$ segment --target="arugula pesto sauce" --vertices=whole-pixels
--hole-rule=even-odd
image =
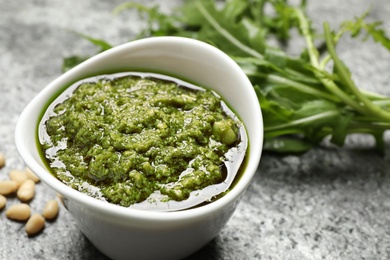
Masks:
[[[94,77],[76,83],[60,95],[49,107],[40,124],[39,136],[43,153],[54,175],[63,182],[75,189],[97,198],[126,207],[147,200],[150,195],[156,192],[163,196],[165,201],[171,200],[182,201],[189,197],[190,193],[210,185],[223,182],[226,177],[226,168],[223,163],[225,153],[240,142],[239,128],[242,124],[216,93],[163,75],[147,73],[117,73]]]

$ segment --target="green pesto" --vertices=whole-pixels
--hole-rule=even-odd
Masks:
[[[241,123],[227,115],[221,105],[222,99],[209,90],[191,88],[180,86],[175,82],[156,78],[129,75],[109,78],[97,77],[94,81],[80,83],[70,96],[55,105],[52,112],[43,120],[48,138],[41,140],[44,153],[55,176],[72,187],[95,197],[123,206],[127,206],[144,201],[153,193],[158,191],[168,200],[184,201],[191,192],[213,184],[221,183],[226,178],[226,170],[223,166],[224,154],[239,142],[238,128]]]

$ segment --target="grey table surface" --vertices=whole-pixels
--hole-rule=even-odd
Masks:
[[[373,147],[375,142],[369,136],[356,135],[348,138],[345,146],[341,148],[326,144],[302,155],[280,156],[264,153],[256,175],[237,210],[226,226],[214,240],[188,259],[390,259],[390,139],[387,132],[385,155],[378,154]],[[97,38],[103,38],[115,45],[129,41],[144,24],[134,13],[128,12],[115,17],[111,14],[111,10],[123,1],[64,0],[0,0],[0,151],[6,155],[7,161],[6,167],[0,169],[0,180],[7,179],[10,169],[23,169],[25,165],[18,155],[14,142],[14,129],[19,115],[28,102],[43,88],[61,74],[62,57],[80,54],[92,54],[97,50],[83,39],[69,32],[69,28]],[[7,220],[4,210],[0,212],[0,259],[107,259],[83,235],[69,213],[61,207],[59,217],[53,222],[49,222],[41,235],[29,238],[25,235],[22,223]],[[363,88],[390,95],[390,54],[370,40],[364,44],[344,38],[338,49],[341,57],[351,68],[355,81]],[[390,35],[390,0],[348,0],[344,1],[330,0],[326,1],[309,1],[308,11],[318,29],[326,19],[334,29],[343,19],[351,19],[371,7],[370,20],[383,20],[386,33]],[[34,212],[41,211],[46,201],[55,197],[55,193],[42,183],[37,186],[37,194],[30,204]],[[168,12],[181,1],[160,1],[161,8]],[[17,199],[10,197],[7,206],[17,203]],[[290,47],[291,52],[297,51],[298,42]],[[156,0],[142,2],[147,4],[160,3]]]

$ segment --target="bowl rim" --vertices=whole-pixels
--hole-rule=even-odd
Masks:
[[[173,36],[161,36],[141,39],[122,44],[94,56],[66,72],[61,75],[47,85],[31,100],[21,113],[16,125],[15,134],[15,140],[17,149],[20,155],[28,167],[32,169],[44,183],[67,199],[72,199],[92,210],[112,216],[123,218],[132,218],[155,221],[175,221],[213,214],[217,211],[221,210],[232,202],[236,204],[237,199],[240,197],[249,185],[251,180],[255,174],[261,157],[263,142],[263,120],[260,107],[258,105],[258,111],[254,111],[259,117],[257,124],[259,137],[256,143],[254,143],[248,133],[249,145],[258,146],[251,149],[245,171],[233,188],[226,194],[219,199],[206,205],[180,211],[163,212],[133,209],[128,208],[96,199],[71,188],[53,176],[46,168],[41,166],[33,157],[24,143],[22,137],[27,126],[27,122],[30,115],[29,111],[38,106],[41,111],[44,106],[37,103],[43,100],[48,101],[47,93],[54,89],[58,91],[63,86],[62,82],[79,70],[89,66],[96,61],[109,56],[113,54],[138,45],[146,44],[154,44],[174,42],[179,42],[182,44],[190,44],[197,48],[206,48],[213,52],[235,69],[239,71],[245,82],[242,83],[252,87],[253,95],[256,95],[251,83],[238,64],[233,61],[228,55],[210,44],[197,40],[189,38]],[[38,118],[33,120],[35,132]],[[35,143],[37,137],[35,133]]]

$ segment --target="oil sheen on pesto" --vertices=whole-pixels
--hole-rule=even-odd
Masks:
[[[127,207],[133,204],[143,202],[154,193],[159,193],[166,200],[182,201],[186,199],[192,191],[199,190],[209,185],[222,183],[226,176],[226,169],[223,164],[226,152],[240,142],[239,129],[242,125],[227,107],[216,93],[206,89],[169,80],[157,74],[131,73],[118,73],[90,78],[74,84],[58,97],[48,109],[42,120],[40,127],[40,140],[43,152],[54,175],[63,182],[75,189],[97,198]]]

